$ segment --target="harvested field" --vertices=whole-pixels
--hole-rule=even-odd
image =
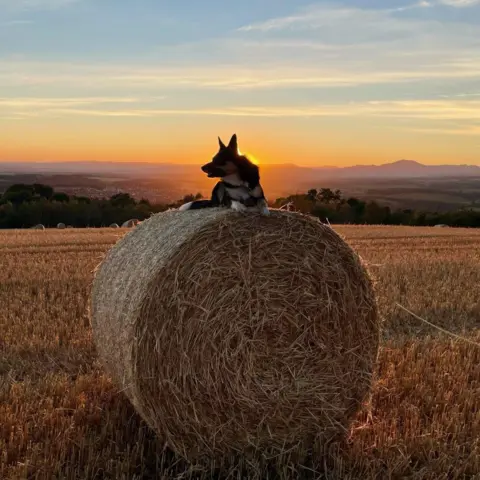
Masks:
[[[480,348],[445,336],[396,307],[396,302],[442,327],[480,344],[480,230],[391,227],[335,227],[367,261],[374,276],[384,327],[377,379],[371,400],[357,419],[347,443],[332,445],[324,457],[294,471],[286,464],[253,467],[258,478],[368,478],[404,478],[427,479],[477,478],[480,474]],[[125,229],[73,230],[56,230],[0,231],[0,478],[132,479],[151,478],[211,478],[211,472],[196,472],[167,452],[161,453],[162,447],[104,373],[96,357],[86,310],[93,269],[116,239],[125,234]],[[216,472],[220,479],[229,474],[239,479],[242,471]]]

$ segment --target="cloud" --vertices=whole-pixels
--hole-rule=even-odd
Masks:
[[[440,4],[459,8],[476,6],[480,4],[480,0],[421,0],[415,3],[399,7],[383,9],[362,9],[354,7],[334,7],[330,5],[314,5],[295,14],[283,17],[273,18],[266,21],[250,24],[240,27],[237,31],[244,32],[266,32],[283,31],[318,30],[331,27],[333,23],[347,25],[351,23],[355,33],[362,29],[367,29],[372,27],[376,30],[389,31],[393,33],[413,27],[421,23],[425,24],[430,23],[424,20],[406,19],[398,18],[394,14],[411,10],[430,8]],[[429,22],[433,25],[436,22]]]
[[[33,24],[33,21],[29,20],[12,20],[10,21],[0,22],[0,26],[7,27],[11,27],[27,25]]]
[[[480,5],[480,0],[440,0],[439,3],[449,6],[455,7],[459,8],[470,7],[477,5]]]
[[[146,108],[142,105],[146,103],[146,99],[122,98],[73,98],[51,99],[1,98],[0,103],[0,112],[4,111],[10,115],[31,116],[61,116],[146,117],[177,116],[222,116],[245,117],[359,117],[363,118],[374,117],[436,121],[480,122],[480,100],[446,100],[378,101],[330,104],[320,104],[308,106],[287,105],[283,106],[229,106],[222,108]],[[118,108],[112,109],[110,104],[116,104]]]
[[[459,93],[461,94],[443,95],[439,95],[439,97],[444,98],[459,98],[476,97],[480,97],[480,93]]]
[[[450,21],[437,21],[433,10],[429,17],[418,17],[401,15],[406,11],[418,9],[432,9],[435,5],[442,4],[457,7],[466,7],[480,4],[480,0],[436,0],[432,1],[422,0],[418,2],[400,7],[380,9],[364,9],[351,6],[337,6],[326,4],[317,4],[301,10],[294,14],[282,17],[271,18],[265,21],[244,25],[237,30],[240,32],[272,34],[288,34],[290,39],[293,36],[309,36],[315,38],[326,38],[331,44],[341,43],[344,38],[353,39],[357,42],[376,41],[387,42],[394,39],[403,38],[411,33],[418,37],[427,34],[435,34],[441,39],[450,32],[461,37],[469,33],[474,34],[476,27],[471,26],[462,32],[461,26],[467,26]]]
[[[239,90],[323,89],[340,87],[350,89],[363,86],[429,82],[433,80],[443,81],[480,79],[480,66],[478,28],[474,25],[450,21],[438,22],[432,15],[416,17],[405,15],[397,9],[376,10],[320,4],[288,15],[245,26],[227,36],[179,45],[158,47],[155,54],[161,57],[161,62],[153,55],[148,64],[134,59],[118,65],[107,61],[96,64],[81,63],[16,61],[12,59],[0,59],[0,87],[35,87],[46,90],[56,87],[79,91],[88,96],[91,90],[105,89],[126,90],[130,94],[141,88],[187,90],[207,89],[212,91]],[[74,0],[27,0],[36,4],[57,4]],[[424,0],[402,8],[427,8],[433,4]]]
[[[400,12],[422,8],[429,8],[433,6],[434,4],[430,1],[424,0],[422,0],[414,4],[408,5],[402,7],[398,7],[390,11],[392,11]]]
[[[152,68],[147,66],[115,65],[104,66],[100,65],[27,62],[9,61],[0,62],[0,86],[8,87],[29,86],[45,89],[55,87],[82,89],[84,91],[97,88],[136,91],[140,88],[186,90],[199,89],[220,90],[232,90],[263,89],[351,87],[365,85],[413,82],[435,79],[474,79],[480,76],[480,60],[456,58],[433,65],[419,65],[415,62],[397,62],[390,57],[391,66],[386,61],[382,69],[372,70],[367,62],[352,62],[309,66],[257,65],[249,68],[235,65],[216,66],[206,68],[201,66]]]
[[[69,6],[81,0],[0,0],[0,9],[3,9],[7,11],[14,11],[37,10],[53,10]]]
[[[108,104],[112,103],[117,104],[133,103],[140,101],[136,98],[116,97],[82,97],[60,98],[17,97],[13,98],[4,97],[0,99],[0,107],[21,109],[40,108],[75,106],[89,105]]]
[[[480,101],[474,100],[415,100],[411,101],[373,101],[361,107],[364,114],[378,116],[401,118],[410,118],[441,121],[459,120],[461,121],[476,122],[480,121]]]
[[[480,4],[480,0],[435,0],[437,1],[432,0],[428,1],[429,0],[422,0],[417,3],[403,7],[400,7],[396,10],[403,11],[418,8],[424,8],[433,7],[436,5],[445,5],[459,8],[470,7]]]
[[[467,126],[463,128],[408,128],[404,130],[412,132],[425,134],[442,135],[465,136],[480,136],[480,126]]]
[[[299,11],[292,15],[274,18],[261,22],[244,25],[238,29],[238,35],[248,35],[248,41],[257,43],[257,56],[262,52],[262,43],[270,48],[276,44],[279,56],[285,48],[292,49],[296,47],[300,59],[306,57],[305,49],[310,49],[321,62],[322,57],[330,61],[335,48],[347,62],[365,61],[377,70],[392,65],[393,58],[397,65],[406,64],[406,59],[419,59],[418,66],[438,63],[438,59],[453,59],[467,55],[478,59],[478,25],[437,17],[433,7],[434,3],[427,1],[421,1],[407,6],[385,9],[366,9],[319,4]],[[427,16],[406,16],[403,12],[413,9],[428,9],[433,11]],[[403,55],[403,62],[398,58]]]
[[[357,122],[374,122],[381,127],[392,128],[426,134],[471,136],[480,134],[480,101],[474,97],[445,98],[432,100],[398,100],[331,103],[319,103],[308,105],[287,104],[274,106],[270,105],[228,105],[224,107],[207,108],[203,107],[177,108],[174,103],[170,103],[164,108],[158,108],[158,102],[166,97],[44,97],[1,97],[0,102],[0,119],[5,120],[31,120],[37,122],[41,119],[65,119],[77,117],[94,118],[106,118],[129,121],[146,118],[185,117],[282,118],[342,118]]]
[[[354,27],[353,32],[357,33],[361,31],[365,32],[373,27],[375,31],[389,31],[393,33],[399,30],[405,31],[415,27],[416,22],[396,18],[394,14],[409,9],[430,7],[430,2],[420,2],[415,4],[389,9],[380,10],[374,9],[362,9],[354,7],[337,7],[330,5],[315,5],[305,9],[293,15],[274,18],[262,22],[246,25],[239,28],[239,32],[252,32],[256,31],[263,32],[285,31],[287,30],[296,32],[328,29],[330,31],[340,26],[346,32],[347,26]]]
[[[453,68],[459,59],[467,58],[478,63],[480,60],[478,56],[478,26],[436,16],[434,11],[427,16],[406,16],[403,10],[417,8],[432,8],[432,2],[422,1],[405,7],[378,10],[336,6],[320,4],[297,12],[293,14],[243,26],[237,32],[239,36],[244,35],[244,45],[247,49],[250,41],[253,46],[248,52],[255,57],[261,57],[266,63],[270,57],[288,56],[293,65],[304,64],[341,67],[345,71],[351,70],[361,64],[374,75],[380,72],[385,73],[394,71],[405,72],[427,72],[436,72],[442,64],[448,69]]]
[[[480,79],[480,65],[478,32],[475,25],[458,23],[451,21],[441,23],[430,17],[411,18],[391,9],[377,10],[320,5],[289,15],[246,26],[224,38],[166,47],[160,51],[162,62],[157,62],[155,58],[148,63],[133,60],[120,64],[100,61],[96,64],[0,59],[0,88],[34,87],[39,91],[60,87],[89,96],[91,90],[120,91],[134,96],[139,89],[188,91],[207,90],[220,92],[227,90],[288,90],[342,88],[353,90],[357,87],[376,85],[427,84],[433,80],[444,81],[475,81]],[[410,5],[416,8],[427,8],[425,1]]]
[[[35,98],[0,98],[0,117],[91,117],[132,118],[172,116],[291,117],[351,117],[359,120],[372,119],[382,125],[408,119],[423,123],[428,130],[433,122],[450,131],[449,121],[478,122],[480,107],[474,86],[480,79],[479,39],[476,25],[449,20],[442,22],[435,20],[434,13],[417,17],[393,9],[373,10],[348,7],[318,5],[286,16],[248,25],[224,38],[161,48],[162,62],[132,59],[120,64],[100,60],[96,63],[33,61],[26,59],[0,58],[0,92],[34,91]],[[173,100],[159,105],[154,103],[159,94],[168,95]],[[431,7],[432,2],[419,2],[410,4],[410,9]],[[330,89],[333,93],[329,104],[318,99],[329,98]],[[352,103],[342,102],[342,98],[362,100]],[[368,102],[376,98],[392,98],[382,102]],[[408,97],[418,99],[408,102],[397,100]],[[311,92],[313,101],[304,105]],[[433,96],[435,100],[418,100]],[[443,90],[449,96],[439,97]],[[57,93],[65,98],[54,98]]]

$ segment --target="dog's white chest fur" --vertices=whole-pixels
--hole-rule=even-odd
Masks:
[[[237,175],[231,175],[222,179],[226,182],[225,189],[232,201],[231,208],[236,211],[247,211],[250,209],[258,210],[265,215],[269,215],[269,211],[267,202],[259,197],[264,194],[260,186],[257,186],[251,191],[247,183],[241,181]],[[254,207],[248,207],[242,202],[245,202],[252,198],[259,198],[256,206]],[[234,188],[229,187],[227,184],[234,185]]]
[[[232,188],[226,187],[226,190],[228,194],[232,200],[243,201],[244,201],[248,200],[251,196],[249,190],[245,187]]]

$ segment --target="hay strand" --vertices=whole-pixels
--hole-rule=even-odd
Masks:
[[[405,307],[398,303],[395,304],[404,311],[409,314],[416,319],[426,324],[447,335],[456,339],[470,344],[480,348],[480,344],[466,337],[461,336],[445,329],[419,316]]]

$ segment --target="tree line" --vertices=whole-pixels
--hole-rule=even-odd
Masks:
[[[201,198],[201,194],[186,196],[177,202],[169,204],[153,204],[144,199],[138,201],[127,193],[119,193],[107,199],[95,199],[58,192],[48,185],[38,184],[16,184],[9,187],[0,197],[0,228],[28,228],[38,224],[53,228],[60,223],[74,227],[101,227],[116,223],[120,225],[131,219],[143,220],[154,214],[196,199]],[[310,189],[306,194],[299,194],[277,199],[272,206],[276,208],[286,208],[315,216],[326,222],[341,224],[370,224],[432,226],[439,224],[457,227],[480,227],[480,212],[472,209],[464,209],[447,212],[435,212],[417,211],[412,209],[396,210],[373,201],[366,201],[353,197],[345,198],[340,190],[332,190],[328,188]]]
[[[145,220],[153,213],[165,210],[168,206],[153,205],[147,200],[137,201],[127,193],[119,193],[108,199],[93,199],[88,197],[69,195],[63,192],[56,192],[51,186],[40,184],[27,185],[23,184],[16,184],[9,187],[0,197],[0,228],[27,228],[40,224],[49,227],[54,227],[61,223],[75,227],[97,227],[108,226],[114,223],[121,224],[131,219]]]
[[[471,208],[459,209],[446,212],[439,212],[423,211],[412,209],[401,209],[393,210],[388,206],[382,205],[375,201],[366,201],[353,197],[345,198],[340,190],[332,190],[328,188],[310,189],[306,194],[299,194],[277,199],[273,207],[281,208],[287,206],[292,209],[318,217],[323,221],[338,224],[362,224],[395,225],[425,226],[446,225],[454,227],[480,227],[480,211]]]

